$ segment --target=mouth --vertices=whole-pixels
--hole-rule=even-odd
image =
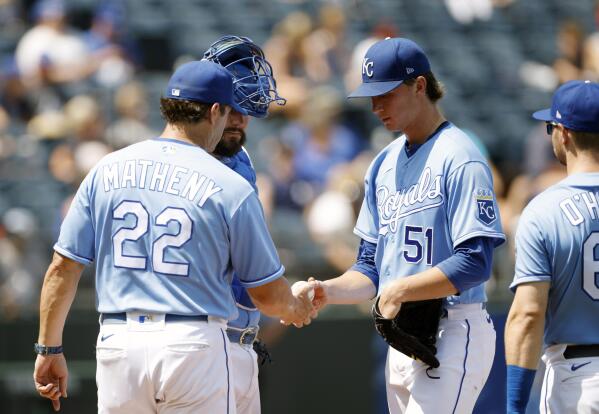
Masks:
[[[240,139],[242,137],[242,133],[240,130],[234,129],[227,129],[223,132],[223,136],[227,137],[232,138]]]

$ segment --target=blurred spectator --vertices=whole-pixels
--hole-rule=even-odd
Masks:
[[[65,19],[65,6],[62,0],[39,0],[33,7],[33,18],[36,22],[34,26],[28,30],[18,43],[15,54],[18,69],[27,87],[35,87],[46,81],[53,83],[59,83],[77,81],[83,79],[93,72],[93,68],[85,44],[80,38],[67,27]]]
[[[56,140],[65,139],[69,134],[69,127],[67,119],[62,111],[47,111],[49,112],[44,112],[37,115],[31,119],[27,126],[27,132],[34,137],[40,140]]]
[[[109,126],[107,132],[107,141],[113,148],[118,149],[137,142],[157,136],[157,132],[150,129],[147,125],[148,106],[147,105],[148,98],[143,85],[138,82],[132,82],[120,87],[116,93],[114,99],[114,106],[117,112],[118,119]]]
[[[585,41],[584,48],[584,73],[583,78],[592,80],[597,81],[599,80],[599,32],[596,32],[587,37]]]
[[[287,104],[283,106],[272,106],[271,111],[279,111],[291,118],[296,117],[306,102],[306,94],[309,85],[306,67],[306,54],[311,52],[306,49],[305,40],[312,31],[312,21],[309,15],[303,12],[298,11],[289,14],[275,26],[271,37],[264,45],[265,54],[272,66],[274,74],[277,80],[279,94],[287,99]]]
[[[87,95],[77,95],[69,100],[64,107],[64,112],[67,118],[71,130],[74,137],[77,141],[85,141],[104,140],[105,127],[104,118],[100,107],[98,101],[91,96]]]
[[[307,76],[311,81],[320,83],[325,82],[334,82],[337,73],[341,73],[347,66],[349,58],[349,53],[347,44],[346,21],[346,16],[342,7],[331,4],[326,4],[320,8],[318,26],[311,34],[306,37],[305,42],[303,46],[306,51],[306,63],[305,67]]]
[[[304,215],[306,224],[311,237],[322,250],[327,260],[337,272],[343,273],[355,263],[359,240],[352,232],[357,219],[363,197],[363,178],[372,159],[372,153],[363,153],[352,161],[338,166],[332,169],[324,191],[306,208]]]
[[[95,79],[102,86],[110,87],[122,84],[132,77],[135,65],[139,62],[139,51],[133,40],[127,35],[126,14],[125,4],[116,0],[103,0],[96,8],[91,27],[84,35],[83,39],[89,52],[99,61]]]
[[[457,22],[465,25],[470,24],[475,20],[480,20],[485,21],[490,20],[493,10],[493,4],[492,0],[444,0],[449,13],[453,18]]]
[[[309,105],[304,106],[300,119],[290,125],[281,132],[281,144],[289,150],[280,152],[279,156],[285,157],[285,162],[291,162],[291,170],[288,176],[283,175],[280,171],[270,170],[274,175],[277,188],[277,199],[278,203],[301,207],[313,200],[323,189],[328,179],[329,174],[333,167],[351,161],[360,153],[364,146],[363,140],[351,130],[337,121],[342,107],[341,95],[333,88],[328,86],[321,86],[311,92],[308,99]],[[284,163],[275,161],[275,165],[280,165]]]
[[[31,119],[36,109],[33,101],[28,94],[19,74],[15,60],[12,58],[7,58],[0,64],[0,103],[14,120],[25,123]]]
[[[552,65],[555,71],[560,84],[571,80],[580,79],[583,69],[583,50],[585,35],[583,30],[579,23],[572,21],[567,21],[561,25],[556,39],[558,52],[558,56]]]

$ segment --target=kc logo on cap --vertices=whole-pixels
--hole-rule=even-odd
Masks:
[[[373,72],[373,68],[374,62],[370,61],[369,62],[369,58],[364,58],[363,60],[362,69],[362,73],[363,77],[365,75],[369,77],[372,77],[374,73]]]
[[[413,41],[403,38],[388,38],[377,42],[369,48],[362,62],[362,84],[354,92],[349,95],[350,98],[379,96],[387,93],[401,85],[404,81],[430,72],[430,64],[423,50]]]

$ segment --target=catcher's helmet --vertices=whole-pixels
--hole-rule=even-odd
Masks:
[[[203,58],[217,63],[226,68],[234,76],[234,95],[237,103],[247,111],[249,115],[260,118],[266,117],[269,105],[273,101],[280,105],[284,105],[287,101],[278,95],[271,65],[266,59],[261,48],[250,39],[246,37],[228,35],[222,37],[212,44],[204,54]]]

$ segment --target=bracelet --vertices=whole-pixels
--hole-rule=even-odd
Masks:
[[[63,353],[63,346],[48,346],[35,343],[34,346],[34,351],[36,354],[43,355],[52,355],[59,354]]]

